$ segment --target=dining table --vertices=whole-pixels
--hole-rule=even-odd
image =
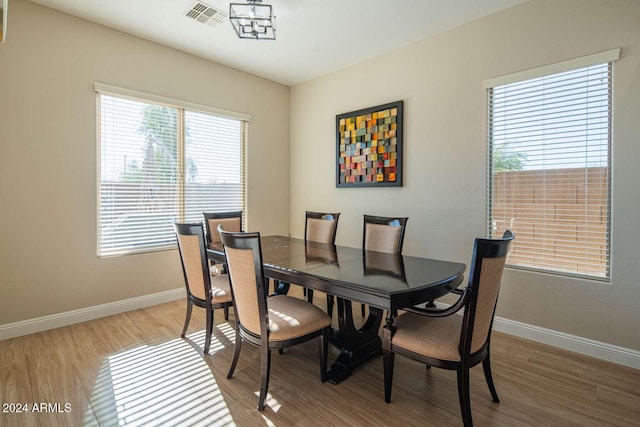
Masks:
[[[383,319],[387,329],[391,327],[398,310],[429,302],[446,295],[462,283],[466,267],[463,263],[413,256],[367,251],[357,248],[320,243],[284,236],[261,236],[261,248],[264,272],[266,277],[274,280],[274,294],[286,293],[291,283],[331,295],[336,298],[337,312],[337,328],[333,330],[331,342],[340,352],[327,374],[329,382],[336,384],[348,377],[356,368],[368,360],[382,353],[380,330]],[[367,317],[358,322],[362,326],[356,327],[352,309],[351,301],[367,304],[369,308]],[[220,242],[207,247],[208,258],[215,262],[225,263],[224,250]]]

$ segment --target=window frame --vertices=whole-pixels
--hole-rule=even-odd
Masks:
[[[612,162],[613,92],[613,63],[620,58],[620,49],[613,49],[608,51],[511,74],[486,80],[483,84],[487,94],[487,165],[486,186],[487,190],[485,206],[486,210],[486,218],[487,236],[490,237],[501,230],[493,230],[494,213],[493,192],[495,192],[493,162],[494,152],[493,125],[494,113],[492,101],[492,90],[499,86],[515,84],[533,79],[559,74],[565,72],[581,70],[594,65],[608,65],[608,95],[609,105],[607,121],[608,125],[607,140],[606,202],[607,206],[606,221],[606,261],[604,271],[604,276],[578,272],[563,271],[556,266],[545,265],[543,268],[531,265],[518,265],[507,262],[506,266],[509,268],[553,275],[570,277],[611,283],[612,248],[611,235],[612,202],[611,191],[613,186],[612,179]],[[583,171],[587,172],[589,167],[585,164]],[[558,170],[563,168],[549,168]]]
[[[248,129],[251,115],[165,97],[99,83],[95,83],[94,88],[96,95],[96,184],[97,188],[96,209],[96,253],[99,258],[105,258],[128,255],[150,253],[169,250],[173,250],[178,247],[175,242],[161,247],[145,247],[139,250],[134,250],[130,247],[115,251],[105,251],[101,244],[102,172],[102,155],[103,139],[101,126],[102,118],[102,109],[101,100],[103,95],[177,110],[178,117],[177,148],[179,154],[177,172],[179,177],[177,185],[177,204],[178,222],[184,222],[187,211],[187,200],[186,195],[188,183],[186,179],[185,164],[186,137],[185,132],[185,113],[200,113],[217,117],[238,120],[240,125],[240,167],[243,220],[246,228],[247,190],[247,161]]]

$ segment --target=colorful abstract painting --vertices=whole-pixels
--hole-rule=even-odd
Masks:
[[[363,187],[402,186],[402,144],[403,100],[391,103],[342,114],[336,116],[336,136],[337,148],[336,187]]]

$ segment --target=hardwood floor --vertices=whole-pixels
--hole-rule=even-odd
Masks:
[[[257,412],[259,381],[259,351],[248,345],[244,347],[233,379],[226,378],[233,350],[233,327],[223,320],[222,311],[216,311],[211,354],[203,357],[204,333],[204,310],[194,310],[187,340],[178,338],[184,319],[185,301],[178,301],[23,337],[0,341],[0,402],[5,410],[16,410],[15,404],[26,405],[28,412],[0,413],[0,426],[205,426],[224,425],[253,426],[312,426],[427,425],[440,426],[461,425],[457,394],[455,372],[435,368],[431,369],[397,355],[391,404],[384,403],[381,357],[368,363],[339,385],[320,382],[318,368],[318,346],[314,341],[289,349],[283,355],[273,353],[270,393],[264,413]],[[477,426],[630,426],[640,424],[640,371],[494,332],[492,343],[492,361],[495,383],[502,403],[493,404],[480,365],[472,370],[471,393],[474,420]],[[315,301],[325,301],[319,292]]]

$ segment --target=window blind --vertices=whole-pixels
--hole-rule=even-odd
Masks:
[[[185,116],[186,141],[185,150],[186,193],[185,198],[185,217],[188,222],[201,221],[203,211],[215,212],[238,211],[244,210],[244,167],[238,167],[244,164],[243,143],[245,132],[243,121],[213,116],[209,114],[186,111]]]
[[[511,266],[607,280],[609,276],[610,236],[611,62],[605,62],[494,86],[488,88],[488,229],[490,237],[499,237],[506,228],[512,229],[517,235],[506,263]]]
[[[202,222],[202,211],[245,210],[244,153],[246,133],[246,122],[235,118],[189,110],[176,106],[99,92],[98,208],[97,247],[98,256],[108,256],[170,249],[176,246],[173,222]]]

